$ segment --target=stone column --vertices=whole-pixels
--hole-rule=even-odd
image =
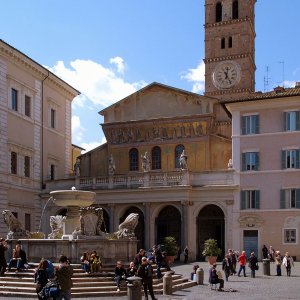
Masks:
[[[144,204],[143,202],[144,208],[144,215],[145,233],[145,248],[148,249],[151,247],[150,244],[150,203],[146,202]]]
[[[110,227],[110,232],[114,232],[115,231],[114,224],[114,214],[115,206],[116,205],[112,204],[107,205],[109,206],[109,213],[110,217],[109,221]]]
[[[188,205],[189,205],[188,201],[182,201],[181,204],[182,217],[181,218],[182,222],[181,227],[181,246],[186,247],[184,246],[188,245]]]

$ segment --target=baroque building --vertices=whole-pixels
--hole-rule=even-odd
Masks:
[[[73,99],[79,92],[39,64],[2,40],[0,40],[0,141],[0,207],[1,211],[8,209],[20,220],[26,230],[31,231],[38,230],[40,222],[42,208],[40,195],[45,187],[46,180],[68,177],[72,171],[71,159],[72,155],[71,142],[71,103]],[[0,222],[0,232],[3,236],[8,232],[4,222]]]

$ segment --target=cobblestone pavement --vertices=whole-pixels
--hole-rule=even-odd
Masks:
[[[283,300],[291,299],[295,300],[300,298],[300,262],[296,262],[294,268],[292,268],[292,276],[287,278],[285,268],[282,266],[282,276],[280,277],[275,276],[275,265],[271,263],[271,276],[264,276],[262,263],[259,263],[259,271],[256,272],[256,278],[250,278],[250,269],[246,267],[247,277],[241,277],[233,276],[229,277],[229,281],[225,283],[225,291],[221,292],[211,289],[208,283],[208,278],[209,264],[202,262],[200,263],[196,262],[184,265],[179,264],[172,267],[176,272],[185,276],[188,277],[194,264],[198,264],[204,271],[204,285],[201,285],[175,292],[172,296],[155,295],[158,299],[167,300],[179,299],[183,300],[188,299],[203,299],[222,300],[229,296],[231,300],[239,299],[248,300],[280,299]],[[128,297],[109,297],[108,300],[128,299]],[[2,297],[1,299],[11,300],[14,299],[25,299],[23,298],[18,298]],[[77,300],[88,299],[83,297],[81,298],[72,298]],[[102,297],[89,299],[94,299],[107,300]],[[221,267],[219,263],[217,269],[220,271]],[[230,292],[231,289],[237,292]],[[38,298],[29,298],[33,300]]]

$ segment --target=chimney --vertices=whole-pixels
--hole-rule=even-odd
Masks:
[[[274,88],[274,91],[276,94],[284,92],[286,90],[283,88],[284,87],[278,86]]]

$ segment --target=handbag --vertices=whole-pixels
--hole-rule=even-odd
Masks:
[[[255,270],[259,270],[259,266],[258,263],[255,267]]]

